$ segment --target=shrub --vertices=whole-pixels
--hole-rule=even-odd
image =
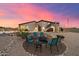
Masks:
[[[28,38],[26,37],[30,34],[29,33],[25,32],[20,32],[20,34],[23,39]]]

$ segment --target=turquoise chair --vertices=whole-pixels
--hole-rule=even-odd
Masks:
[[[62,47],[62,43],[61,45],[63,38],[64,40],[64,36],[60,35],[57,35],[58,41],[58,45],[61,44],[60,47],[61,49]]]
[[[40,38],[42,41],[42,43],[46,45],[46,49],[47,47],[47,42],[48,42],[46,37],[45,37],[43,32],[40,32]]]
[[[62,43],[61,42],[64,38],[65,37],[61,35],[57,35],[58,40],[58,44]]]
[[[40,53],[42,50],[42,45],[39,39],[39,37],[36,41],[35,46],[35,50],[36,52],[37,48],[40,48]]]
[[[52,46],[56,46],[57,47],[57,51],[59,51],[58,48],[57,44],[58,46],[58,42],[59,44],[58,38],[53,38],[49,41],[48,42],[49,47],[50,45],[50,50],[52,54]]]
[[[33,32],[33,35],[36,36],[39,34],[37,32]]]
[[[38,38],[38,32],[33,32],[33,40],[37,40]]]
[[[32,36],[28,36],[27,39],[28,44],[33,44],[33,41]]]
[[[44,33],[42,32],[40,32],[40,36],[44,36]]]

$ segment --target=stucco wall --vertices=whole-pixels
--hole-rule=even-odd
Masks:
[[[37,23],[33,22],[31,23],[20,25],[20,29],[28,29],[29,31],[33,31],[35,28],[36,24]]]

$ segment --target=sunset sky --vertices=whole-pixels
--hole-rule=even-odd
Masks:
[[[36,20],[34,21],[45,20],[54,22],[55,21],[60,23],[60,26],[65,27],[78,27],[79,29],[79,4],[52,4],[54,3],[50,4],[44,3],[40,4],[42,3],[36,4],[30,4],[24,3],[26,4],[20,3],[13,4],[15,3],[10,4],[12,3],[8,4],[9,3],[3,4],[4,3],[0,4],[0,26],[9,27],[14,27],[12,28],[18,27],[18,24],[26,22],[32,21]]]

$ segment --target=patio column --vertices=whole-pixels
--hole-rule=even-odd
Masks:
[[[45,30],[45,27],[42,27],[42,32],[46,31]]]
[[[38,32],[38,27],[35,27],[34,32]]]

